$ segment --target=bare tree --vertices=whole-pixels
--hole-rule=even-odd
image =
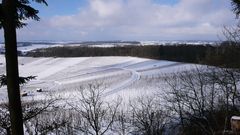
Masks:
[[[129,110],[127,109],[125,108],[127,108],[129,107],[127,106],[124,108],[126,109],[122,109],[117,112],[117,113],[114,123],[111,127],[111,131],[113,131],[113,133],[120,135],[126,135],[130,134],[132,129],[131,122],[131,114]]]
[[[116,102],[111,102],[111,104],[103,100],[102,93],[103,95],[103,89],[101,89],[100,85],[96,84],[90,84],[86,86],[88,87],[82,87],[79,89],[80,99],[74,104],[70,104],[73,108],[73,109],[79,113],[79,114],[78,118],[82,120],[81,121],[80,125],[74,125],[74,129],[78,130],[84,134],[98,135],[102,135],[106,133],[110,128],[113,123],[116,116],[117,111],[121,102],[121,100],[117,100]]]
[[[11,135],[11,131],[10,129],[11,125],[10,120],[10,116],[8,108],[8,104],[4,103],[1,103],[0,106],[0,128],[1,126],[0,131],[0,133],[3,134]]]
[[[183,130],[186,129],[186,132],[191,132],[190,127],[195,127],[195,132],[201,132],[205,134],[213,134],[220,131],[223,131],[230,128],[229,124],[229,120],[230,116],[237,112],[239,103],[239,90],[237,87],[240,82],[240,78],[238,70],[222,68],[210,67],[204,67],[200,68],[196,67],[194,70],[177,73],[171,75],[165,79],[166,82],[169,86],[169,90],[166,90],[167,97],[165,97],[169,103],[169,108],[175,113],[179,116],[181,125]]]
[[[61,119],[55,119],[54,122],[51,123],[50,119],[51,120],[55,118],[55,117],[52,116],[56,116],[57,118],[57,115],[49,115],[52,113],[56,113],[54,114],[60,113],[55,109],[56,107],[55,103],[59,100],[57,99],[50,99],[52,100],[33,101],[23,102],[22,106],[23,114],[23,121],[25,126],[27,130],[25,131],[32,135],[34,132],[32,131],[39,131],[34,134],[40,133],[43,134],[47,131],[51,131],[57,128],[56,125],[60,126],[62,122],[56,121]],[[9,109],[9,105],[6,103],[1,103],[0,106],[0,131],[4,134],[11,135],[11,127]],[[44,115],[44,114],[48,116],[48,120],[44,119],[41,117],[40,116]],[[56,126],[51,128],[47,125]],[[38,119],[38,121],[37,122],[34,120]],[[39,130],[39,127],[41,127],[41,130]],[[54,125],[53,123],[55,122],[56,124]]]
[[[25,127],[27,127],[29,135],[30,134],[40,135],[53,134],[59,134],[57,135],[63,134],[63,135],[68,133],[69,134],[68,130],[64,130],[66,129],[69,123],[69,116],[68,111],[60,108],[51,108],[50,110],[46,111],[45,111],[34,117],[27,122],[25,122]]]
[[[165,108],[173,112],[178,115],[179,118],[180,116],[180,122],[179,122],[182,128],[183,128],[185,124],[184,123],[184,101],[182,97],[184,97],[186,95],[186,91],[183,89],[182,89],[180,85],[179,85],[181,81],[178,77],[177,73],[173,73],[170,75],[166,75],[164,78],[165,81],[168,87],[168,89],[166,90],[163,98],[167,101],[168,104],[164,107],[167,107]],[[175,115],[173,115],[173,118],[175,118]],[[178,118],[175,119],[179,120]]]
[[[240,1],[238,0],[231,0],[231,2],[233,9],[232,9],[234,13],[235,13],[238,18],[240,14]]]
[[[134,134],[151,135],[160,135],[164,133],[164,130],[167,122],[166,111],[161,108],[161,106],[155,97],[141,97],[134,100],[133,99],[130,103],[130,111],[132,114],[131,119],[132,117],[131,123],[134,129],[132,133]]]
[[[166,92],[168,96],[166,96],[167,101],[169,102],[171,106],[169,108],[177,114],[180,118],[180,123],[183,129],[189,124],[189,121],[194,122],[194,124],[199,126],[201,130],[207,134],[211,134],[212,132],[211,126],[209,126],[209,124],[204,117],[208,106],[208,98],[209,92],[212,93],[208,90],[207,81],[205,77],[204,79],[204,74],[201,70],[197,69],[193,71],[188,71],[177,73],[171,74],[173,75],[168,78],[166,78],[166,83],[170,86],[170,90]]]

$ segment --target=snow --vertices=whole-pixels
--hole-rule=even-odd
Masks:
[[[45,43],[32,43],[28,42],[30,43],[26,46],[22,46],[21,44],[18,44],[18,48],[17,46],[18,51],[26,52],[31,51],[36,49],[45,48],[53,47],[62,46],[65,44],[63,42],[62,44],[60,43],[47,42]],[[5,50],[4,45],[5,44],[0,44],[0,52],[3,50]]]
[[[177,45],[181,44],[192,45],[216,45],[220,43],[221,42],[213,41],[187,41],[181,40],[171,41],[165,40],[167,41],[162,40],[160,41],[137,41],[133,42],[129,41],[115,41],[110,42],[106,41],[98,41],[86,43],[87,42],[77,41],[36,41],[22,42],[18,43],[18,50],[24,52],[33,51],[31,50],[42,48],[46,48],[60,46],[80,46],[97,47],[101,47],[105,48],[119,46],[125,46],[132,45],[136,46],[155,45]],[[4,44],[2,43],[0,43],[0,51],[3,51],[4,53]]]
[[[128,79],[120,83],[114,87],[111,87],[110,90],[105,93],[104,96],[108,96],[117,92],[121,90],[125,89],[132,84],[140,79],[140,74],[134,70],[129,70],[131,73],[131,77]],[[128,69],[123,69],[126,70]]]
[[[181,40],[171,41],[165,40],[167,41],[161,40],[163,41],[141,41],[141,45],[176,45],[180,44],[193,45],[207,45],[207,44],[211,45],[215,45],[219,43],[220,42],[214,41],[200,41],[202,40],[198,41],[199,40],[193,41],[187,41]]]
[[[29,83],[21,87],[22,91],[28,92],[30,96],[22,97],[23,100],[32,99],[42,99],[46,98],[46,95],[51,95],[58,96],[65,99],[69,100],[73,100],[77,98],[76,94],[81,86],[88,84],[100,84],[105,87],[104,96],[107,100],[115,99],[117,96],[121,96],[125,100],[141,95],[148,95],[153,93],[159,90],[159,82],[151,82],[148,80],[155,80],[151,78],[160,76],[165,73],[169,73],[186,70],[190,70],[194,66],[190,64],[176,62],[160,60],[155,60],[142,58],[130,57],[90,57],[68,58],[52,58],[54,57],[44,58],[19,57],[19,70],[20,76],[37,76],[37,79],[29,82]],[[0,73],[3,74],[5,73],[5,59],[3,55],[0,55]],[[2,87],[0,90],[0,100],[6,100],[7,96],[6,87]],[[44,91],[42,92],[37,92],[36,90],[40,88]]]
[[[55,47],[60,46],[64,46],[60,44],[49,45],[45,44],[33,44],[35,45],[25,46],[19,46],[18,49],[19,51],[26,52],[31,51],[37,49],[44,48]]]
[[[232,115],[231,120],[240,120],[240,116],[233,116]]]

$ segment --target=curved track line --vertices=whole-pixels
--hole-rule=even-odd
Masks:
[[[140,75],[137,71],[129,69],[127,69],[121,68],[124,70],[130,71],[132,75],[131,74],[131,78],[125,81],[119,85],[118,85],[115,87],[111,88],[111,90],[105,93],[104,92],[104,96],[108,96],[115,93],[120,91],[124,89],[132,84],[137,81],[140,80]]]
[[[182,64],[184,63],[180,63],[179,62],[171,64],[158,67],[156,67],[145,69],[137,70],[122,68],[124,70],[130,71],[132,74],[131,78],[125,81],[119,85],[113,88],[111,88],[113,89],[109,91],[104,94],[105,97],[113,94],[122,90],[126,88],[135,82],[139,80],[140,80],[141,75],[140,74],[139,72],[143,72],[157,69],[161,69],[170,67],[175,66],[177,66]]]

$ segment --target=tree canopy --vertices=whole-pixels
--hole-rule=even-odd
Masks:
[[[38,21],[40,20],[38,19],[40,19],[38,15],[37,15],[39,11],[30,6],[31,2],[28,0],[17,0],[16,3],[16,10],[17,10],[15,14],[15,20],[16,28],[21,28],[27,24],[24,21],[24,20],[31,19]],[[4,19],[4,15],[2,9],[2,3],[4,2],[0,3],[0,28],[4,27],[3,26]],[[47,2],[44,0],[32,0],[33,2],[42,3],[46,5],[47,5]],[[4,1],[6,0],[2,0]]]

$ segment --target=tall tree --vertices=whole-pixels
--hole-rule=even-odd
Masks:
[[[0,3],[0,28],[3,28],[4,32],[5,46],[6,54],[5,52],[6,62],[7,86],[9,103],[10,118],[11,124],[11,131],[13,135],[23,135],[23,127],[22,112],[20,95],[19,80],[18,62],[17,49],[17,42],[16,29],[22,27],[26,25],[23,21],[27,19],[33,19],[38,21],[39,17],[37,16],[38,12],[39,11],[35,9],[30,6],[30,1],[28,0],[2,0],[2,3]],[[43,3],[47,5],[46,1],[44,0],[31,0],[39,3]]]

